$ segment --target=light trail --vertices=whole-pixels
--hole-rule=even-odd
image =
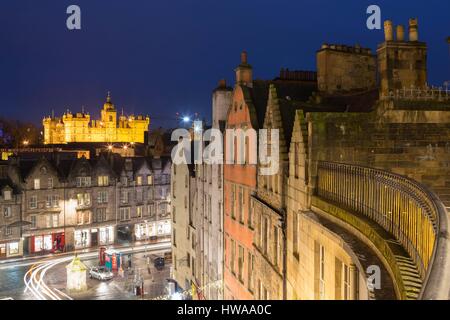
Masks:
[[[57,265],[64,262],[68,262],[74,259],[72,255],[68,256],[66,255],[63,257],[55,257],[44,259],[38,262],[31,262],[27,265],[31,265],[30,269],[25,274],[23,278],[25,285],[24,293],[29,292],[33,295],[36,300],[62,300],[66,299],[73,300],[69,295],[55,288],[50,289],[45,282],[45,276],[48,271]],[[124,254],[144,252],[150,252],[154,253],[159,252],[164,252],[171,247],[170,242],[164,242],[155,244],[126,248],[121,248],[119,251]],[[80,259],[86,259],[93,258],[98,256],[98,252],[90,252],[88,253],[77,254]]]

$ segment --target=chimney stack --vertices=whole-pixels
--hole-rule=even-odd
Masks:
[[[222,88],[226,88],[226,81],[225,79],[221,79],[220,81],[219,79],[219,87]]]
[[[384,29],[385,37],[385,41],[393,41],[393,28],[392,21],[390,20],[386,20],[384,23]]]
[[[398,25],[396,28],[396,40],[399,41],[404,41],[404,29],[403,25]]]
[[[241,62],[239,66],[235,69],[236,75],[236,83],[238,84],[245,85],[249,87],[252,87],[252,69],[251,65],[248,64],[247,56],[247,52],[243,51],[241,54]]]
[[[418,41],[418,22],[417,18],[410,18],[409,21],[409,41]]]

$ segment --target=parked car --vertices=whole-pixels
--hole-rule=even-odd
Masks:
[[[162,270],[164,267],[165,266],[165,262],[164,258],[160,257],[157,257],[154,261],[154,265],[157,270]]]
[[[103,280],[109,280],[113,278],[113,273],[105,267],[99,266],[101,267],[91,267],[89,274],[90,278],[94,278],[102,281]]]

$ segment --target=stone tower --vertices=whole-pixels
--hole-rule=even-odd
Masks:
[[[369,48],[363,48],[359,45],[353,46],[334,44],[323,44],[320,50],[318,50],[316,55],[317,65],[317,79],[319,91],[328,94],[332,94],[346,92],[364,91],[372,89],[376,87],[376,59]]]
[[[219,83],[218,87],[213,91],[212,98],[212,127],[219,129],[220,127],[219,122],[226,120],[228,110],[231,104],[232,94],[232,88],[226,86],[226,82],[223,78]]]
[[[408,32],[409,36],[407,40],[405,38],[403,25],[396,26],[396,38],[394,38],[392,21],[388,20],[384,22],[385,41],[379,45],[377,50],[378,58],[378,66],[380,78],[380,96],[387,96],[390,92],[394,93],[396,90],[405,88],[410,89],[411,87],[421,89],[426,87],[427,73],[427,48],[426,43],[418,41],[418,19],[409,19],[409,25]]]
[[[117,124],[117,112],[114,105],[111,100],[111,96],[109,91],[108,94],[102,110],[101,111],[101,122],[102,120],[104,126],[108,128],[116,128]]]

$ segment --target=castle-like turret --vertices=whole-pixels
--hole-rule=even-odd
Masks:
[[[43,118],[44,134],[44,144],[62,144],[74,142],[106,142],[110,143],[117,142],[128,142],[143,143],[145,135],[149,128],[150,120],[149,116],[137,115],[138,116],[131,115],[127,117],[122,114],[117,122],[117,112],[115,106],[112,101],[109,91],[106,100],[101,111],[101,116],[99,120],[92,120],[89,114],[83,111],[74,114],[68,110],[63,114],[62,118],[51,116]]]

